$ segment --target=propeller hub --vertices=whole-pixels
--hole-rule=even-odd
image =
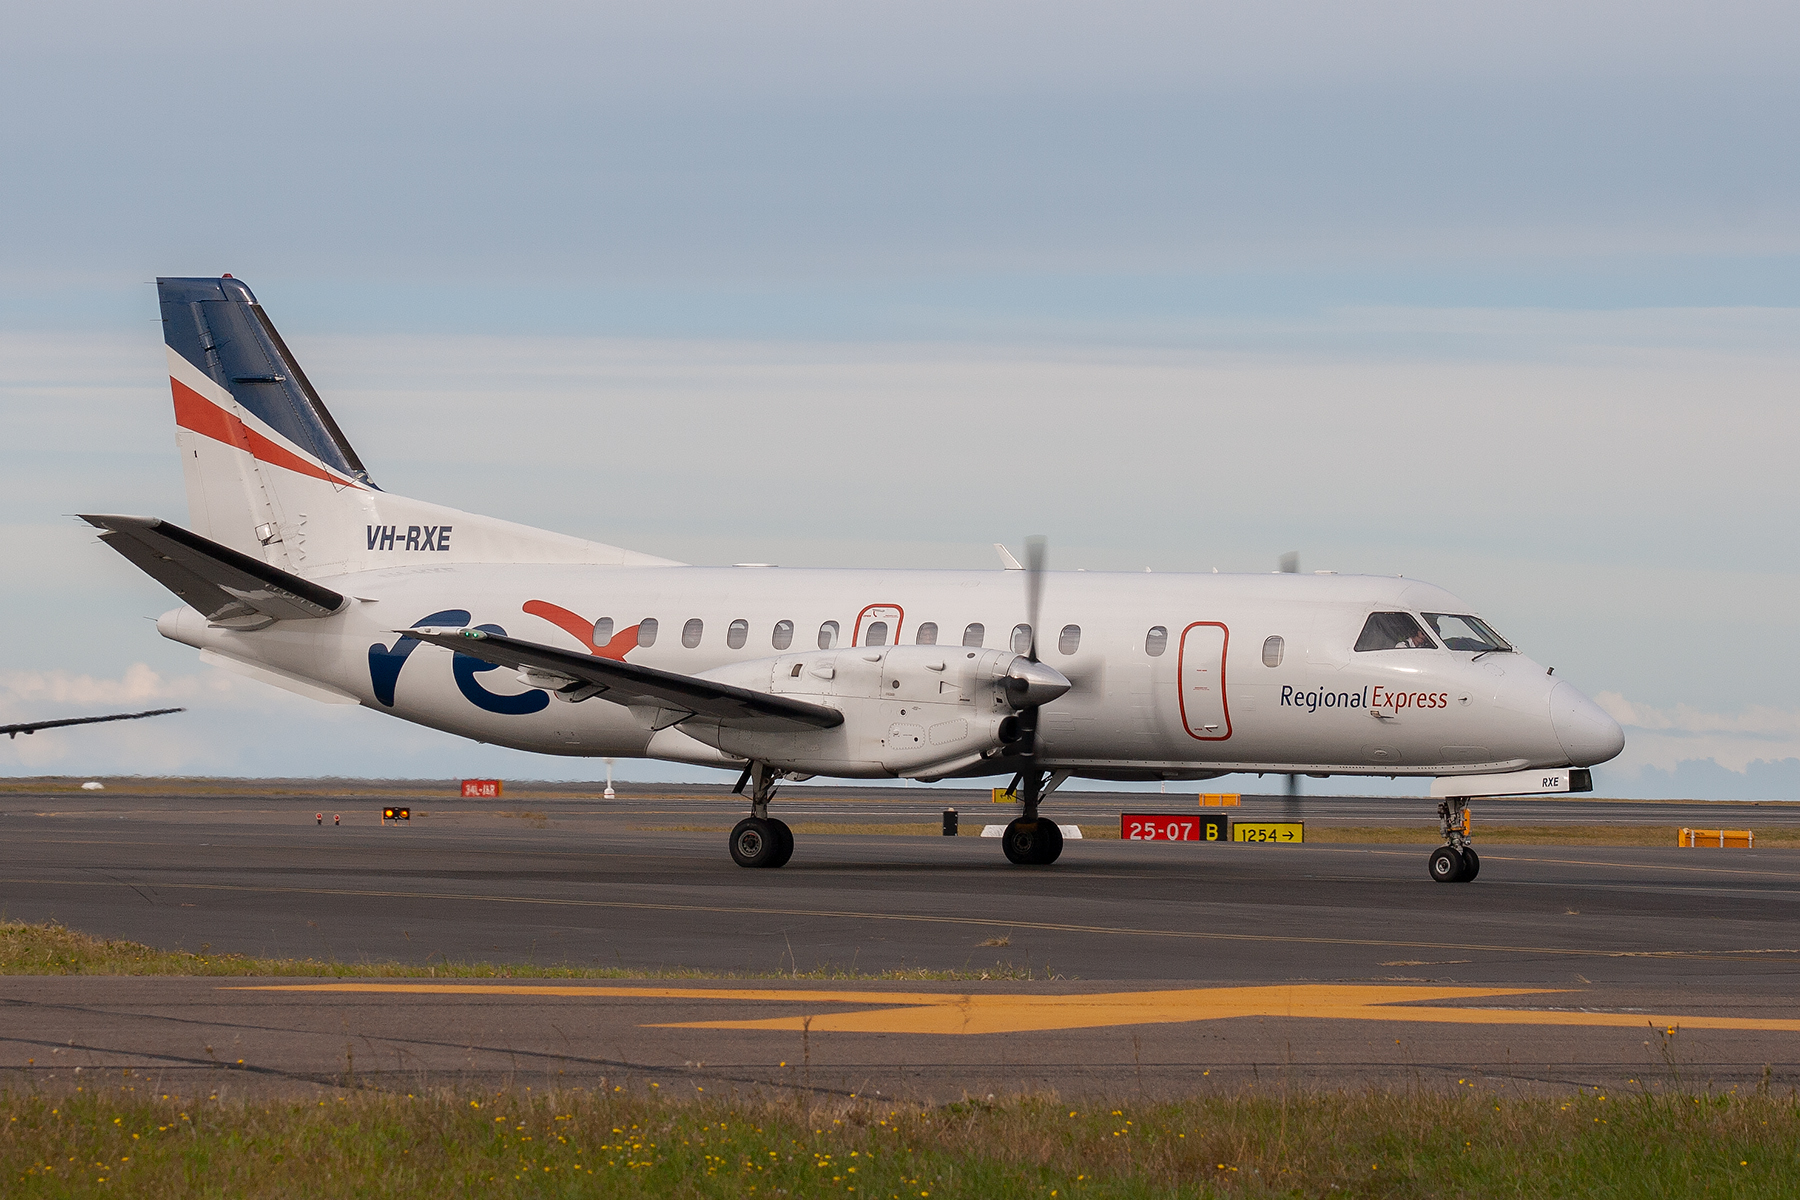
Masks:
[[[1024,709],[1052,702],[1071,689],[1071,682],[1061,673],[1041,662],[1034,662],[1023,655],[1014,659],[1006,674],[1005,685],[1009,703],[1015,708]]]

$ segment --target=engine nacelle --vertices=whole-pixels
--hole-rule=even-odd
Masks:
[[[704,673],[703,678],[837,708],[845,721],[833,729],[792,733],[770,733],[735,729],[700,716],[680,724],[681,731],[726,753],[798,773],[867,778],[937,775],[970,766],[1019,738],[1018,708],[1053,700],[1070,686],[1055,670],[1009,651],[930,646],[893,646],[811,651],[736,664]]]

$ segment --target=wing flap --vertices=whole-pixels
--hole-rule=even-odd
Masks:
[[[499,666],[567,679],[599,690],[598,697],[636,709],[662,709],[675,718],[669,725],[687,719],[677,714],[707,717],[731,728],[773,732],[799,732],[833,728],[843,723],[843,714],[833,708],[622,661],[563,650],[475,629],[449,633],[412,629],[398,632]]]
[[[257,628],[278,620],[311,619],[332,615],[347,602],[341,594],[157,518],[132,516],[84,514],[81,518],[102,531],[101,540],[215,623],[238,628]]]

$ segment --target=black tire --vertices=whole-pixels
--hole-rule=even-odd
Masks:
[[[771,868],[783,867],[792,857],[795,846],[794,836],[789,826],[779,819],[770,818],[768,822],[778,839],[778,845],[774,857],[765,865]]]
[[[1461,854],[1465,863],[1465,870],[1459,880],[1461,882],[1470,882],[1476,878],[1480,869],[1480,858],[1472,846],[1462,847]]]
[[[1009,861],[1017,865],[1047,865],[1055,861],[1062,849],[1062,837],[1054,822],[1041,818],[1032,823],[1021,816],[1009,823],[1002,838],[1004,852]]]
[[[1028,823],[1022,818],[1015,818],[1006,828],[1002,836],[1002,847],[1007,859],[1015,865],[1032,865],[1037,840],[1035,823]]]
[[[732,858],[740,867],[755,868],[773,866],[781,845],[781,840],[769,821],[751,816],[739,822],[732,830],[728,844]]]
[[[1454,846],[1439,846],[1433,851],[1428,861],[1428,871],[1433,881],[1443,883],[1461,881],[1465,868],[1463,857]]]

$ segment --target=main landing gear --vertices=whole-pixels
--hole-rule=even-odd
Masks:
[[[733,860],[741,867],[752,868],[764,867],[775,868],[785,865],[793,854],[795,843],[791,829],[781,820],[769,817],[768,804],[780,779],[780,774],[761,762],[746,768],[734,792],[741,795],[747,782],[752,783],[752,815],[739,822],[730,833],[728,845]]]
[[[1480,860],[1469,838],[1470,816],[1467,798],[1453,797],[1437,805],[1441,832],[1447,843],[1433,851],[1428,861],[1428,871],[1434,882],[1472,882],[1480,871]]]
[[[1048,865],[1056,861],[1063,849],[1063,836],[1055,821],[1039,817],[1019,817],[1009,823],[1002,837],[1003,850],[1008,860],[1017,865]]]

